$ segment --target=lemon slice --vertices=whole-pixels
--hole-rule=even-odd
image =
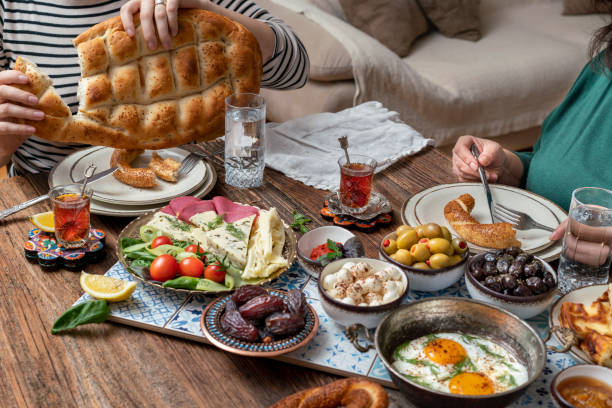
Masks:
[[[112,302],[116,302],[128,299],[136,288],[137,284],[136,282],[129,282],[110,277],[82,272],[80,279],[80,285],[85,292],[97,299],[104,299]]]
[[[52,211],[48,211],[50,212],[45,212],[36,214],[30,217],[30,221],[37,227],[41,229],[42,231],[47,232],[55,232],[54,215]]]

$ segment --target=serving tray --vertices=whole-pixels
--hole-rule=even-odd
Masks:
[[[308,302],[316,312],[319,318],[319,328],[314,338],[303,347],[284,355],[271,358],[292,364],[343,376],[358,376],[365,377],[386,386],[395,388],[375,349],[362,354],[356,350],[347,338],[342,328],[326,315],[320,303],[317,287],[317,280],[311,277],[299,266],[298,262],[294,262],[290,269],[271,282],[263,285],[267,288],[283,290],[301,289],[305,294]],[[203,343],[210,344],[201,331],[200,322],[203,309],[216,298],[215,296],[168,291],[164,289],[138,282],[137,288],[130,299],[116,303],[110,303],[111,313],[109,320],[115,322]],[[555,408],[549,393],[550,381],[561,370],[577,363],[567,354],[548,352],[546,365],[542,374],[511,407],[535,407]],[[435,296],[450,296],[469,297],[463,278],[458,283],[444,290],[436,292],[418,292],[410,291],[404,302]],[[544,338],[548,328],[548,311],[526,321]],[[134,282],[135,278],[118,261],[105,275]],[[86,294],[80,297],[75,304],[92,298]],[[553,339],[549,344],[557,343]]]

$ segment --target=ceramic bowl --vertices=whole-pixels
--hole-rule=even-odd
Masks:
[[[474,300],[452,297],[436,297],[413,302],[401,306],[389,314],[380,324],[375,333],[376,348],[394,383],[410,402],[420,407],[443,407],[447,408],[462,407],[476,408],[503,407],[515,400],[541,375],[546,361],[546,353],[544,344],[539,336],[531,326],[514,315],[500,308]],[[400,344],[431,334],[442,332],[460,332],[474,335],[491,340],[501,345],[509,351],[527,368],[528,380],[514,389],[495,394],[478,396],[466,396],[437,391],[421,386],[399,373],[393,366],[393,353]]]
[[[309,231],[300,238],[297,243],[297,250],[298,260],[301,266],[305,269],[307,273],[316,278],[318,278],[323,268],[320,262],[314,261],[310,258],[310,254],[315,247],[327,242],[327,238],[337,242],[344,243],[355,235],[346,229],[338,226],[322,226]]]
[[[560,408],[573,408],[573,406],[562,397],[558,389],[559,384],[564,380],[574,377],[589,377],[600,381],[612,387],[612,370],[602,366],[582,364],[568,367],[556,375],[551,382],[550,389],[555,405]]]
[[[360,323],[368,328],[376,328],[385,315],[400,305],[402,301],[408,293],[409,285],[409,281],[405,274],[401,273],[402,281],[404,285],[404,289],[398,298],[388,303],[376,306],[361,306],[346,304],[332,297],[324,289],[323,282],[326,275],[339,271],[346,262],[366,262],[377,270],[395,266],[383,261],[367,258],[348,258],[335,261],[327,265],[322,272],[318,284],[318,289],[322,305],[327,315],[331,317],[335,322],[345,327],[356,323]]]
[[[537,315],[546,310],[552,303],[557,292],[556,288],[545,293],[533,296],[521,297],[506,295],[493,291],[485,286],[472,276],[470,269],[471,264],[480,260],[485,254],[480,254],[475,256],[465,265],[466,285],[471,298],[501,307],[515,314],[524,319],[527,319]],[[558,286],[557,275],[555,271],[549,264],[535,255],[534,258],[540,261],[547,272],[552,273]]]
[[[381,260],[388,262],[396,266],[405,272],[409,279],[410,283],[410,289],[417,291],[436,291],[444,289],[454,284],[460,279],[464,272],[465,265],[469,256],[469,250],[464,253],[460,262],[454,265],[445,268],[429,270],[424,270],[410,267],[393,260],[383,249],[382,243],[387,239],[396,239],[398,235],[394,232],[384,236],[379,245],[379,256]]]

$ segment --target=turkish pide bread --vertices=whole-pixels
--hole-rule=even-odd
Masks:
[[[78,90],[79,106],[78,114],[73,116],[52,85],[52,81],[32,63],[19,57],[14,68],[26,74],[31,82],[19,87],[33,93],[40,99],[38,108],[47,114],[43,121],[23,121],[36,128],[36,136],[55,141],[84,143],[126,149],[158,149],[172,147],[190,142],[212,140],[224,132],[224,98],[236,92],[258,93],[262,74],[262,57],[257,40],[246,28],[230,19],[205,10],[185,9],[179,11],[179,32],[172,40],[172,50],[150,50],[144,40],[138,17],[133,17],[137,28],[135,37],[129,37],[124,30],[119,16],[109,19],[90,28],[76,38],[73,42],[78,51],[81,73]]]

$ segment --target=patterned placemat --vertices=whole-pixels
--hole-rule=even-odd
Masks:
[[[364,376],[390,387],[394,387],[386,370],[375,350],[371,350],[366,353],[359,353],[347,339],[341,326],[337,325],[325,313],[318,298],[317,281],[309,275],[295,262],[290,269],[273,282],[265,286],[282,290],[301,289],[319,315],[320,325],[316,337],[303,348],[274,359],[343,376]],[[164,290],[138,281],[137,289],[129,300],[111,304],[111,321],[209,344],[200,329],[200,319],[203,308],[215,297],[200,295],[193,295]],[[550,380],[563,369],[576,363],[566,354],[548,352],[546,366],[543,373],[511,407],[546,407],[555,408],[549,393]],[[469,297],[463,278],[458,283],[442,291],[434,292],[409,292],[405,302],[436,296],[452,296]],[[544,312],[528,321],[544,339],[548,324],[548,313]],[[129,281],[136,280],[117,262],[105,275]],[[92,298],[85,293],[75,304]],[[556,344],[554,339],[548,344]]]

